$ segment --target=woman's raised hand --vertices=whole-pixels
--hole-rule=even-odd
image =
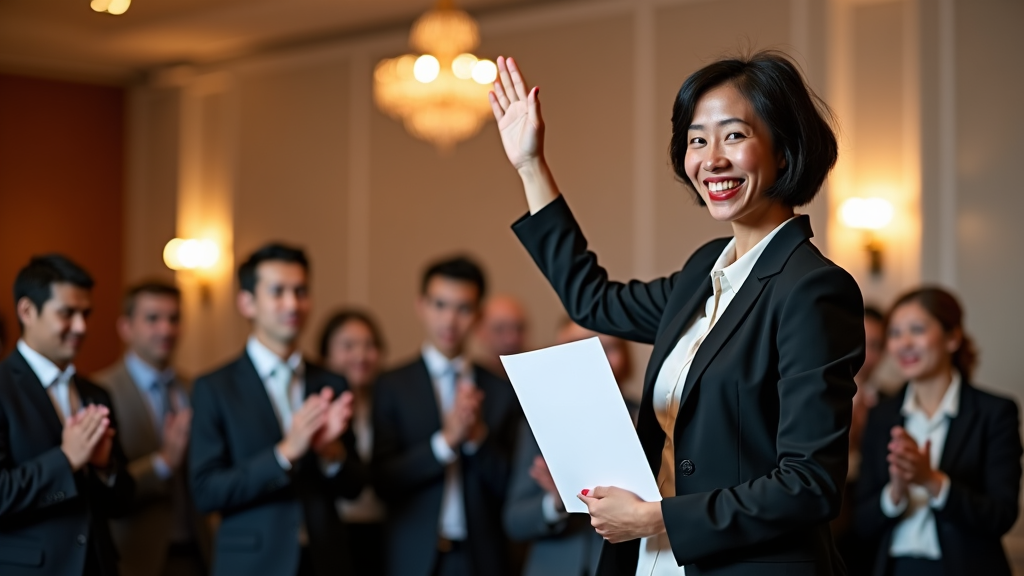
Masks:
[[[544,125],[540,112],[537,86],[529,90],[513,58],[497,58],[499,76],[489,97],[491,107],[497,122],[503,146],[509,160],[517,170],[524,168],[532,161],[543,158]]]

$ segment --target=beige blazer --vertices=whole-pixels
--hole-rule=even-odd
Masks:
[[[165,480],[158,476],[152,464],[152,455],[160,450],[160,443],[148,405],[128,372],[122,359],[94,376],[94,380],[109,392],[119,421],[120,429],[117,434],[129,462],[128,469],[136,483],[135,510],[132,514],[111,522],[111,530],[120,555],[120,570],[124,576],[161,576],[166,562],[167,550],[177,521],[176,506],[180,503],[208,564],[211,550],[211,531],[207,521],[194,507],[186,483],[187,474],[182,469]],[[187,393],[191,392],[190,383],[178,379],[177,384]]]

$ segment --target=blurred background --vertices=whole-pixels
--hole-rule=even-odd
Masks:
[[[268,239],[304,246],[312,258],[315,310],[305,343],[311,353],[323,316],[343,303],[368,307],[380,318],[396,362],[415,352],[423,338],[412,310],[422,267],[437,256],[464,251],[483,261],[495,291],[516,295],[528,305],[531,347],[550,345],[563,312],[555,296],[508,228],[526,210],[518,178],[506,162],[489,112],[444,121],[466,124],[458,136],[435,134],[401,114],[418,99],[415,85],[384,85],[387,74],[408,74],[413,60],[385,60],[428,52],[409,45],[410,26],[436,4],[425,0],[112,0],[0,0],[0,287],[7,287],[32,254],[60,250],[87,267],[97,280],[94,321],[78,365],[85,373],[114,361],[122,350],[114,328],[122,286],[149,277],[176,281],[184,292],[184,330],[177,363],[186,374],[199,374],[236,354],[248,330],[234,309],[234,264]],[[514,55],[531,82],[542,86],[549,162],[603,264],[619,279],[670,274],[697,245],[730,230],[712,221],[673,177],[667,155],[672,101],[683,79],[701,65],[724,55],[774,47],[792,56],[837,115],[841,136],[840,163],[809,212],[820,249],[856,276],[868,302],[884,308],[901,290],[923,283],[941,283],[961,296],[981,357],[978,382],[1024,400],[1022,267],[1024,126],[1024,2],[1017,0],[465,0],[459,3],[480,25],[476,58]],[[204,240],[213,254],[194,268],[172,271],[164,260],[165,247],[172,238]],[[10,297],[0,299],[3,354],[11,351],[18,334]],[[1007,543],[1018,564],[1024,556],[1024,534],[1017,528]],[[634,370],[633,391],[638,394],[642,370]],[[450,90],[479,98],[469,87]]]

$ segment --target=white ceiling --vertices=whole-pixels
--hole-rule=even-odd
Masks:
[[[167,64],[216,61],[258,51],[266,47],[316,38],[324,38],[408,23],[433,5],[433,0],[133,0],[130,9],[122,16],[93,12],[89,7],[90,0],[0,0],[0,70],[121,83],[143,70]],[[534,3],[538,0],[461,0],[456,4],[472,13],[514,5]]]

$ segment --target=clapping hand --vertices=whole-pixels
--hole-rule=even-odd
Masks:
[[[478,442],[482,441],[486,433],[486,428],[480,416],[484,393],[471,383],[463,381],[458,383],[454,405],[445,416],[442,431],[445,441],[452,449],[457,451],[460,445],[468,440]]]
[[[313,437],[312,446],[319,456],[335,462],[344,458],[344,448],[338,438],[347,430],[352,418],[354,397],[351,391],[345,391],[332,401],[333,389],[324,387],[319,394],[328,405],[323,425]]]
[[[534,461],[529,471],[530,477],[534,479],[540,487],[554,499],[555,509],[561,512],[565,511],[564,504],[558,492],[549,469],[543,456],[538,455],[534,457]]]
[[[293,464],[303,457],[309,449],[314,437],[325,424],[330,403],[323,395],[315,394],[308,397],[303,404],[292,416],[291,425],[285,437],[277,446],[278,453]]]
[[[937,497],[941,488],[944,476],[942,472],[932,468],[930,456],[931,448],[930,439],[923,447],[919,447],[915,440],[900,426],[895,426],[891,431],[891,439],[888,445],[889,453],[887,457],[890,476],[892,502],[897,503],[904,496],[910,484],[924,486],[932,497]]]
[[[87,463],[104,469],[109,463],[110,451],[112,446],[113,432],[110,428],[109,409],[102,405],[90,405],[66,419],[62,433],[61,449],[65,455],[73,471],[79,470]]]
[[[163,429],[163,444],[159,455],[172,470],[177,470],[183,462],[188,443],[192,412],[188,409],[184,409],[169,414],[165,417]]]

